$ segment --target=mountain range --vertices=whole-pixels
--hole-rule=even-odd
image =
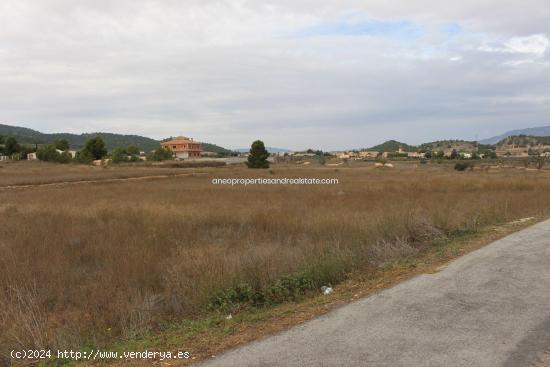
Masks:
[[[112,150],[116,148],[124,148],[130,145],[134,145],[143,151],[149,151],[157,149],[160,145],[160,141],[146,137],[135,135],[127,135],[101,132],[95,133],[76,134],[66,133],[43,133],[32,129],[21,127],[0,124],[0,135],[7,136],[12,136],[16,138],[18,142],[25,144],[50,144],[59,139],[64,139],[68,141],[71,149],[79,149],[84,146],[86,140],[92,137],[101,136],[105,143],[108,150]],[[542,126],[538,127],[520,129],[509,131],[503,134],[479,141],[482,144],[489,144],[494,145],[507,138],[513,136],[523,135],[532,136],[550,136],[550,126]],[[463,141],[443,141],[424,144],[418,147],[393,140],[390,140],[370,148],[367,150],[380,151],[397,151],[400,147],[405,151],[416,151],[417,148],[435,144],[448,144],[461,142]],[[209,143],[201,143],[204,151],[228,154],[231,150]],[[271,153],[277,153],[292,152],[288,149],[272,147],[265,147]],[[240,152],[248,152],[250,148],[243,148],[234,150]]]
[[[106,146],[109,151],[117,148],[125,148],[131,145],[137,146],[140,150],[148,152],[157,149],[160,145],[160,141],[142,136],[134,135],[127,135],[101,132],[95,133],[78,134],[62,133],[43,133],[32,129],[21,127],[0,124],[0,135],[5,136],[14,136],[18,142],[24,144],[51,144],[57,140],[64,139],[68,141],[71,149],[77,150],[83,147],[85,143],[88,139],[99,135],[104,141]],[[211,143],[201,143],[204,151],[228,154],[231,151]]]
[[[509,131],[503,134],[486,139],[480,141],[480,143],[485,144],[495,144],[511,136],[523,135],[532,136],[550,136],[550,126],[539,126],[541,127],[526,128]]]

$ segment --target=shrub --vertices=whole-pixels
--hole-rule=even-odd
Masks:
[[[115,163],[127,162],[128,160],[128,156],[127,152],[124,149],[120,148],[116,148],[111,154],[112,162]]]
[[[41,147],[37,151],[37,158],[43,161],[63,163],[68,163],[72,161],[72,157],[69,152],[65,152],[59,153],[56,149],[55,145],[46,145]]]
[[[160,147],[149,157],[149,160],[154,161],[158,161],[171,160],[173,157],[172,153],[170,150]]]
[[[77,152],[76,159],[79,163],[88,164],[90,164],[94,159],[94,155],[93,157],[92,153],[85,149],[81,150],[82,151]]]
[[[469,168],[471,170],[473,170],[474,166],[475,165],[470,162],[459,162],[455,164],[454,169],[458,171],[464,171]]]

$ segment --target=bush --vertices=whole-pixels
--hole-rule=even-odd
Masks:
[[[475,165],[470,162],[459,162],[455,164],[454,169],[458,171],[464,171],[469,168],[471,170],[473,170],[474,166]]]
[[[171,151],[167,149],[160,147],[151,155],[148,159],[152,161],[161,161],[174,159]]]
[[[128,160],[128,156],[127,151],[121,148],[116,148],[111,154],[112,162],[115,163],[127,162]]]
[[[59,153],[56,149],[55,145],[46,145],[41,147],[37,151],[37,158],[42,161],[54,162],[63,163],[68,163],[72,161],[72,155],[68,152]]]
[[[81,150],[82,151],[77,152],[76,159],[79,163],[86,164],[90,164],[93,160],[94,162],[94,157],[91,152],[85,149]]]
[[[298,301],[306,294],[319,288],[321,284],[328,284],[332,282],[341,282],[345,277],[344,273],[340,270],[341,264],[323,264],[298,273],[287,275],[263,287],[255,289],[253,286],[247,283],[240,283],[233,287],[221,290],[215,293],[208,306],[209,310],[224,312],[230,312],[236,309],[246,307],[260,307],[280,304],[286,302],[291,302]]]

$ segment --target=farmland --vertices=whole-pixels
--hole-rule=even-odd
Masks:
[[[336,285],[353,273],[368,273],[396,259],[405,258],[434,247],[443,246],[454,237],[478,231],[490,225],[531,217],[544,217],[550,214],[550,172],[506,167],[457,172],[450,165],[401,163],[390,169],[376,169],[369,163],[338,167],[274,165],[271,170],[250,170],[240,167],[188,169],[123,166],[107,168],[22,162],[1,165],[0,186],[165,175],[162,179],[99,182],[68,185],[0,189],[0,354],[5,359],[9,350],[17,347],[38,348],[80,348],[84,346],[107,346],[118,340],[161,329],[168,323],[186,319],[199,319],[209,312],[239,312],[243,309],[297,301],[325,284]],[[211,184],[212,178],[256,177],[289,177],[338,178],[339,185],[313,186],[220,186]],[[190,176],[174,176],[181,173],[198,173]]]

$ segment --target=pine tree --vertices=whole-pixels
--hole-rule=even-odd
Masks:
[[[248,168],[269,168],[269,162],[267,159],[269,156],[269,154],[265,147],[264,143],[260,140],[257,140],[252,143],[248,158],[247,164]]]

